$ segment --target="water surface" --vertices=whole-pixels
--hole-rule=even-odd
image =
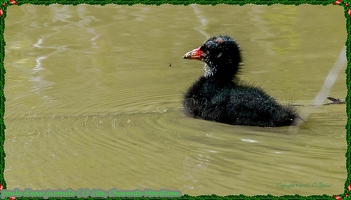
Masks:
[[[277,5],[269,6],[247,5],[243,6],[163,5],[159,6],[141,5],[126,6],[120,5],[95,6],[89,5],[68,6],[58,5],[43,6],[25,5],[9,7],[6,19],[5,39],[6,43],[5,115],[6,133],[5,148],[6,154],[5,177],[8,188],[57,189],[99,188],[106,190],[113,188],[130,190],[147,188],[156,190],[166,188],[192,195],[211,194],[223,195],[236,194],[254,195],[259,194],[281,195],[286,194],[341,194],[346,177],[345,160],[346,145],[345,138],[346,113],[344,105],[321,106],[311,113],[303,125],[293,131],[289,127],[269,128],[235,126],[187,118],[181,112],[182,95],[195,80],[204,73],[202,62],[181,59],[183,54],[201,45],[208,37],[224,33],[235,38],[243,50],[244,66],[239,78],[249,83],[260,86],[281,102],[301,105],[297,111],[302,112],[309,108],[322,86],[327,75],[336,61],[346,40],[345,20],[342,6],[314,6],[310,5],[292,6]],[[342,70],[329,95],[340,98],[346,97],[345,74]],[[308,185],[283,189],[283,185],[292,183]],[[328,186],[322,187],[313,187],[321,183]]]

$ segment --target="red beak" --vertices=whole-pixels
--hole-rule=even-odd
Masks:
[[[199,48],[197,48],[187,53],[183,56],[183,59],[192,59],[201,60],[200,55],[201,57],[202,51],[200,50],[200,46]]]

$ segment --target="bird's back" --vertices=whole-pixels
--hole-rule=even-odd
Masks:
[[[268,95],[261,88],[245,85],[240,85],[231,81],[222,81],[215,79],[211,79],[204,77],[202,77],[190,87],[184,97],[183,105],[185,114],[191,117],[235,125],[264,126],[285,126],[291,124],[297,115],[292,107],[279,104],[276,100]]]

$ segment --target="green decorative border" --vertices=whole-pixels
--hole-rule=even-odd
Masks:
[[[299,5],[303,4],[324,5],[328,5],[333,4],[336,0],[18,0],[17,5],[29,4],[40,5],[60,4],[69,5],[87,4],[96,5],[114,4],[127,5],[139,4],[156,5],[166,4],[181,5],[187,5],[197,3],[195,4],[210,5],[224,4],[235,5],[253,4],[262,5],[282,4],[289,5]],[[11,2],[7,0],[6,2]]]
[[[3,187],[6,188],[6,183],[4,179],[5,159],[6,154],[5,153],[4,149],[5,131],[6,128],[4,123],[5,101],[4,90],[5,78],[5,74],[6,72],[4,68],[5,44],[6,45],[5,41],[4,40],[4,33],[5,23],[4,23],[6,15],[6,7],[4,4],[2,5],[3,9],[0,9],[0,14],[2,15],[0,18],[0,183],[3,184]]]
[[[5,21],[8,6],[28,4],[41,5],[49,5],[54,3],[59,4],[71,5],[86,4],[102,5],[109,4],[115,4],[128,5],[139,4],[158,5],[165,4],[188,5],[193,3],[207,5],[225,4],[236,5],[252,4],[265,5],[279,4],[292,5],[308,4],[319,5],[328,5],[333,4],[344,7],[344,11],[346,20],[346,28],[347,32],[346,49],[347,60],[346,77],[347,91],[346,102],[347,122],[346,127],[347,151],[345,155],[346,159],[346,167],[348,173],[343,194],[332,196],[325,195],[319,196],[314,195],[312,196],[288,195],[279,197],[270,195],[264,196],[261,195],[250,197],[242,195],[219,197],[215,195],[209,196],[200,196],[194,198],[198,199],[211,199],[215,198],[232,199],[313,199],[341,199],[348,198],[349,194],[351,194],[351,178],[350,174],[351,162],[351,137],[350,139],[351,111],[350,107],[351,99],[351,51],[350,49],[351,39],[350,35],[351,31],[351,5],[349,5],[347,1],[341,0],[275,0],[195,0],[114,0],[39,0],[2,0],[0,3],[0,190],[6,189],[6,182],[4,178],[5,160],[6,155],[4,150],[5,128],[4,120],[5,104],[4,88],[6,71],[4,67],[5,45],[4,35]],[[185,195],[179,198],[182,199],[195,199],[191,196]],[[40,199],[38,198],[16,198],[19,199]],[[94,198],[86,198],[90,200]],[[142,198],[146,200],[150,198]]]

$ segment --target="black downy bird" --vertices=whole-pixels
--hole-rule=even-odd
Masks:
[[[240,69],[240,65],[242,61],[241,54],[238,44],[230,37],[225,35],[221,35],[210,38],[201,46],[187,53],[182,57],[185,59],[194,59],[199,60],[205,63],[205,74],[196,81],[188,90],[184,96],[183,105],[185,114],[190,117],[229,124],[234,125],[260,126],[267,127],[288,126],[293,124],[295,118],[300,118],[292,106],[284,105],[279,104],[276,100],[260,88],[248,85],[240,82],[236,75]]]

